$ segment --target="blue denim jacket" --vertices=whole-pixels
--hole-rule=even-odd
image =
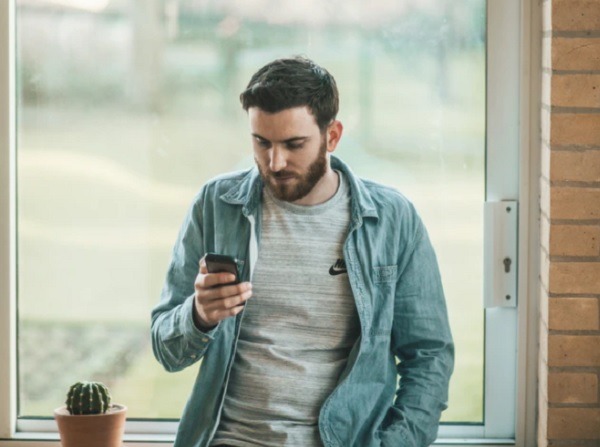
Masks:
[[[426,231],[412,204],[396,190],[354,176],[341,159],[331,156],[332,167],[342,171],[349,182],[351,193],[351,225],[344,247],[344,256],[361,326],[361,334],[350,353],[347,364],[335,388],[322,406],[319,416],[319,430],[324,447],[427,446],[435,440],[441,413],[447,406],[449,379],[453,369],[454,349],[437,262]],[[198,261],[207,252],[215,252],[234,256],[243,262],[242,281],[251,280],[251,252],[260,238],[260,224],[262,183],[257,168],[221,176],[205,185],[198,194],[185,219],[176,243],[159,304],[152,312],[152,342],[155,356],[167,371],[179,371],[201,360],[202,364],[179,425],[175,447],[207,447],[218,423],[243,314],[224,320],[208,333],[200,332],[193,323],[194,280],[198,272]]]

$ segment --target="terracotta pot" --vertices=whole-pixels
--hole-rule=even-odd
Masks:
[[[61,443],[63,447],[122,447],[122,437],[124,432],[127,408],[123,405],[113,404],[107,413],[95,415],[71,415],[65,406],[59,408],[54,411],[54,416],[60,432]]]

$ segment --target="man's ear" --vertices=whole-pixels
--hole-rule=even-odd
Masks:
[[[327,135],[327,150],[330,154],[335,150],[342,136],[343,131],[343,127],[342,123],[338,120],[334,120],[328,127],[326,131]]]

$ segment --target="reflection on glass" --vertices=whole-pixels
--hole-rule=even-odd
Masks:
[[[18,0],[18,99],[19,405],[21,416],[46,416],[62,403],[68,384],[81,379],[103,380],[111,387],[115,400],[129,405],[129,417],[178,418],[198,368],[170,375],[162,371],[152,357],[148,331],[150,310],[157,301],[174,238],[188,204],[202,183],[216,174],[252,165],[246,118],[237,96],[256,69],[276,57],[305,54],[329,69],[338,81],[345,134],[337,153],[360,174],[395,186],[415,202],[437,247],[457,348],[457,361],[446,422],[481,422],[483,397],[482,230],[481,207],[484,196],[484,68],[485,0],[430,0],[364,1],[150,0],[135,3],[122,0]]]

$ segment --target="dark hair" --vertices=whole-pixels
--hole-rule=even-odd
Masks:
[[[290,108],[307,106],[314,117],[321,132],[335,119],[339,106],[339,96],[335,80],[329,72],[312,61],[303,57],[278,59],[269,63],[257,71],[252,77],[245,91],[239,97],[245,111],[252,107],[257,107],[269,113],[275,113]]]

